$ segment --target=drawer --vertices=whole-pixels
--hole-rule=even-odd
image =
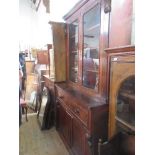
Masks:
[[[75,114],[77,118],[78,117],[82,122],[85,126],[88,126],[88,111],[89,110],[85,109],[76,103],[72,102],[73,103],[69,102],[68,101],[68,105],[74,114],[74,116]]]
[[[86,126],[88,126],[88,110],[84,108],[80,105],[78,103],[77,99],[65,92],[61,89],[57,88],[57,97],[62,100],[65,104],[71,111],[77,118],[78,116],[78,120],[79,118],[81,122]]]

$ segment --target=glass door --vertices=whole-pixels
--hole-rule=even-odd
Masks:
[[[134,133],[135,127],[135,77],[134,75],[130,77],[129,77],[123,81],[118,92],[116,107],[116,117],[115,115],[116,123],[116,132],[118,132],[122,130],[123,128],[128,127],[125,129],[129,132]]]
[[[71,24],[69,26],[69,79],[73,82],[78,82],[78,47],[79,41],[78,34],[79,28],[78,24],[78,20],[75,21]]]
[[[83,79],[83,86],[97,90],[98,90],[98,82],[99,64],[99,45],[100,27],[100,5],[97,5],[83,15],[83,21]]]

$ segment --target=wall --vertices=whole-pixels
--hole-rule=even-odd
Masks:
[[[52,42],[52,36],[49,24],[47,23],[50,21],[54,21],[63,22],[65,21],[61,18],[80,0],[67,0],[63,1],[57,0],[51,0],[50,6],[51,10],[51,12],[50,13],[46,13],[46,10],[44,6],[42,0],[38,10],[39,11],[35,11],[34,7],[32,4],[31,0],[19,0],[19,22],[20,26],[19,41],[19,50],[22,51],[26,49],[30,50],[32,48],[45,48],[45,45]]]
[[[47,14],[42,2],[41,3],[38,11],[37,12],[34,8],[34,6],[31,1],[32,0],[19,0],[19,17],[20,31],[19,36],[20,50],[23,50],[28,49],[28,50],[33,47],[34,48],[38,48],[45,47],[43,46],[50,42],[51,42],[51,33],[50,28],[48,24],[48,22],[50,18],[50,14]]]

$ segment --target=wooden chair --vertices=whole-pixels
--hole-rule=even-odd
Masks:
[[[32,108],[32,109],[34,108],[35,109],[34,105],[35,107],[35,105],[37,94],[38,84],[37,79],[37,75],[35,74],[29,74],[27,75],[26,84],[26,89],[24,94],[22,96],[21,94],[20,100],[20,104],[22,108],[23,109],[25,110],[26,120],[27,121],[28,121],[27,116],[27,114],[28,108]]]
[[[99,139],[98,147],[98,151],[99,155],[135,155],[135,137],[134,135],[130,135],[126,133],[122,132],[120,132],[114,136],[107,142],[102,143],[101,139],[100,141]]]
[[[25,109],[26,121],[28,121],[27,116],[27,112],[28,108],[27,103],[23,98],[20,98],[20,104],[22,109]]]

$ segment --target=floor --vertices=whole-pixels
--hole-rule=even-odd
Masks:
[[[47,130],[41,131],[38,124],[37,119],[36,113],[29,113],[28,116],[28,122],[25,121],[25,116],[23,115],[22,121],[22,125],[20,126],[19,133],[19,155],[69,155],[69,153],[63,143],[57,132],[54,127],[49,130]]]

